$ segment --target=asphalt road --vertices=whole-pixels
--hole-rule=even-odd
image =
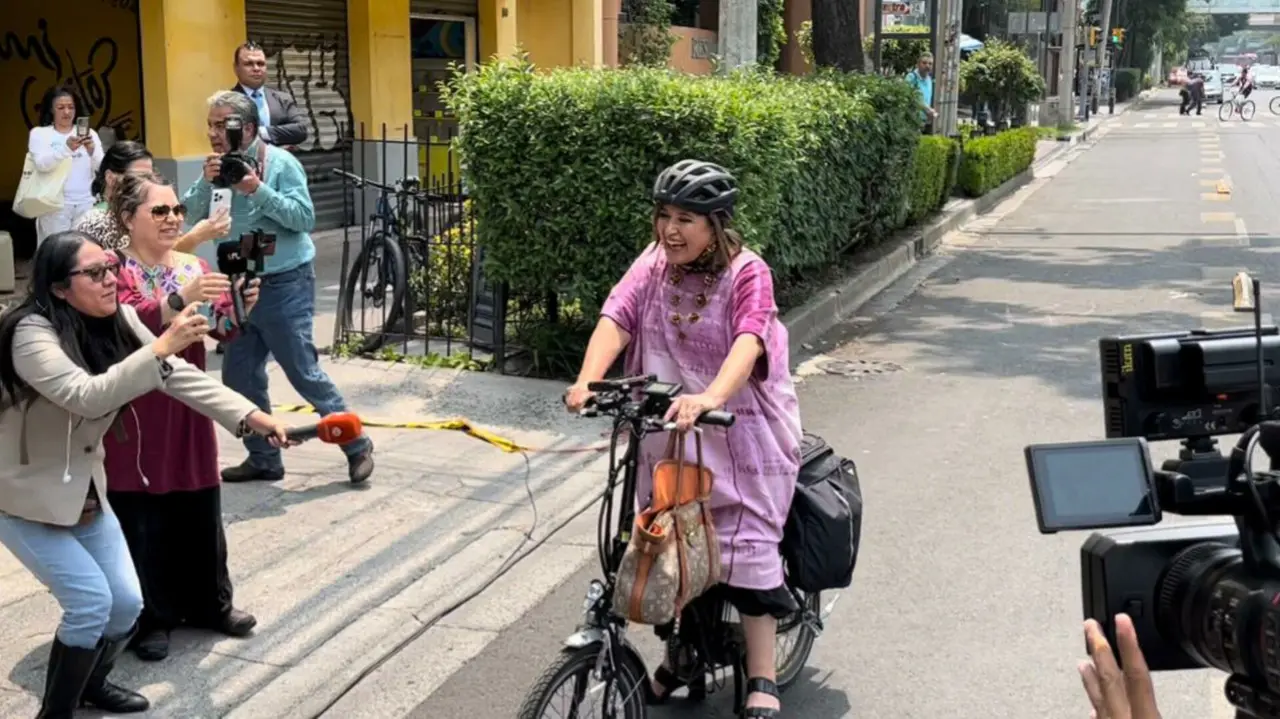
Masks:
[[[867,361],[888,371],[867,376],[810,375],[799,385],[805,424],[859,464],[867,510],[856,584],[843,594],[813,652],[806,675],[784,698],[786,717],[893,719],[1027,719],[1088,717],[1088,708],[1074,667],[1081,655],[1079,554],[1083,534],[1041,536],[1036,527],[1022,455],[1024,444],[1103,437],[1095,340],[1104,334],[1231,325],[1229,276],[1243,268],[1269,278],[1277,276],[1275,207],[1280,206],[1280,126],[1275,121],[1248,126],[1178,117],[1167,90],[1152,103],[1110,120],[1100,139],[998,217],[979,222],[874,304],[881,317],[837,328],[818,349],[828,358]],[[513,717],[524,692],[576,625],[583,591],[596,566],[590,563],[414,710],[416,719]],[[1157,676],[1158,694],[1166,719],[1228,717],[1220,698],[1222,675],[1207,670]],[[701,706],[652,710],[650,717],[730,717],[728,697],[722,693]],[[1160,445],[1157,460],[1175,451]],[[1231,193],[1216,192],[1224,177]]]

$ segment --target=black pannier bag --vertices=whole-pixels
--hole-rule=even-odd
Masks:
[[[796,489],[785,527],[781,549],[786,564],[789,584],[808,593],[845,588],[851,585],[860,539],[863,504],[856,468],[853,461],[838,456],[822,438],[805,432],[801,445],[801,463]]]

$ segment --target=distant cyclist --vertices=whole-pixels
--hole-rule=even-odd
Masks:
[[[1253,79],[1250,73],[1250,67],[1247,65],[1241,67],[1241,72],[1233,85],[1240,88],[1239,93],[1242,98],[1248,98],[1253,90],[1254,84]]]

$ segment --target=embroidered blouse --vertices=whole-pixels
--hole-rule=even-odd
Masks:
[[[135,400],[120,414],[113,428],[104,439],[108,491],[114,492],[148,492],[156,494],[204,489],[216,486],[220,480],[217,456],[217,440],[212,421],[165,394],[153,391]],[[141,320],[158,336],[162,331],[161,318],[166,297],[211,270],[206,263],[193,255],[174,252],[172,266],[148,267],[135,258],[123,254],[118,280],[118,301],[134,306]],[[213,305],[215,319],[213,337],[228,340],[236,331],[228,318],[232,315],[230,295],[226,294]],[[178,356],[201,369],[206,369],[206,350],[202,341],[185,348]]]

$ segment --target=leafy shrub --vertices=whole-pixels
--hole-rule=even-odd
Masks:
[[[472,255],[475,233],[475,224],[471,201],[463,203],[462,218],[448,229],[425,242],[425,256],[420,253],[410,264],[409,290],[412,294],[414,309],[425,312],[428,323],[427,332],[432,336],[446,336],[463,337],[467,336],[472,283]]]
[[[918,142],[918,147],[914,158],[911,193],[909,200],[911,222],[918,222],[942,206],[949,191],[948,182],[949,168],[954,148],[958,146],[956,142],[947,138],[938,136],[921,136]]]
[[[1135,96],[1139,92],[1143,76],[1141,70],[1134,68],[1120,68],[1115,71],[1114,79],[1117,102],[1124,102]]]
[[[971,95],[978,104],[985,103],[997,120],[1019,118],[1024,113],[1027,104],[1039,100],[1045,89],[1044,81],[1037,67],[1018,46],[998,39],[990,38],[982,48],[974,52],[960,64],[960,82],[964,92]]]
[[[931,50],[930,43],[927,37],[928,28],[907,26],[894,28],[895,31],[907,33],[918,32],[922,35],[922,39],[883,39],[881,45],[880,65],[882,71],[892,75],[904,75],[916,67],[921,56]],[[874,35],[869,35],[863,38],[864,55],[869,59],[874,57]]]
[[[1034,159],[1038,132],[1035,128],[1026,127],[1005,131],[992,136],[972,139],[964,145],[959,170],[958,183],[963,192],[970,197],[978,197],[990,191],[1029,167]]]
[[[650,194],[653,178],[664,167],[682,159],[699,158],[724,164],[738,177],[743,195],[735,224],[751,246],[768,258],[780,280],[829,264],[836,255],[859,240],[879,238],[904,222],[913,148],[918,137],[913,93],[901,80],[822,73],[809,79],[750,72],[701,77],[643,68],[600,70],[564,68],[535,73],[523,62],[487,64],[477,72],[456,75],[444,96],[462,126],[457,144],[474,206],[479,242],[486,248],[485,275],[522,292],[552,292],[569,302],[578,300],[590,316],[652,234]]]

